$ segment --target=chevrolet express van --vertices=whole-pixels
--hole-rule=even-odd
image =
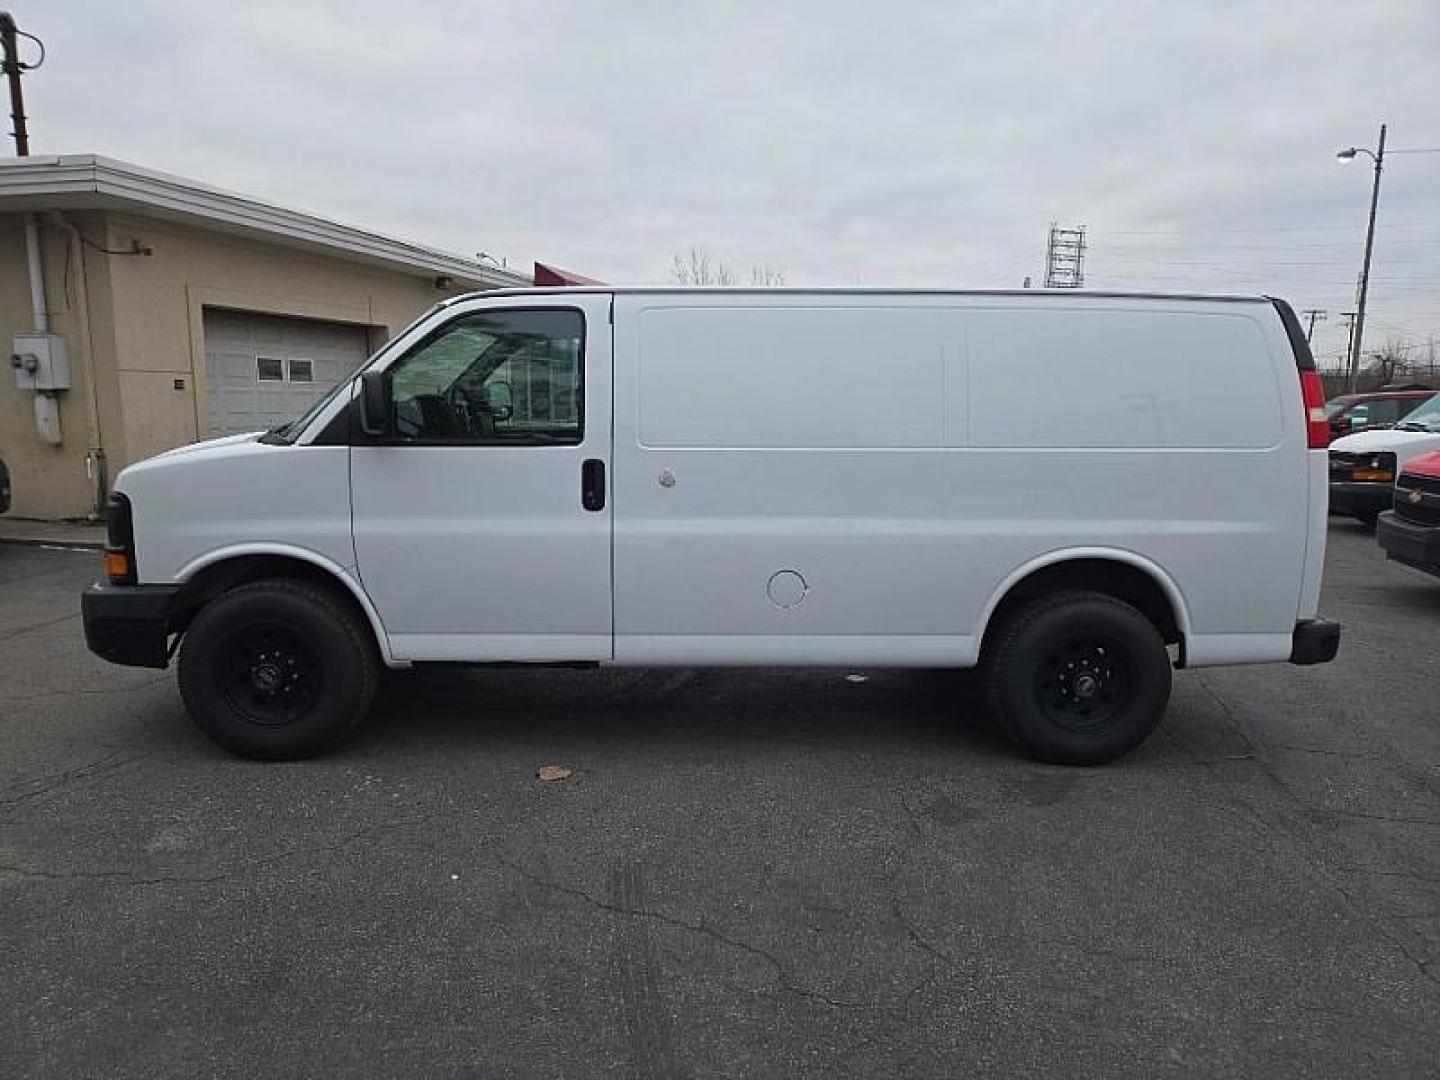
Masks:
[[[178,650],[180,694],[199,727],[235,753],[272,760],[314,754],[339,740],[366,714],[381,670],[437,662],[575,665],[812,665],[980,668],[988,707],[1021,748],[1048,762],[1104,763],[1140,744],[1163,717],[1174,667],[1332,659],[1340,627],[1317,616],[1326,538],[1328,428],[1315,364],[1290,307],[1273,299],[1053,293],[646,289],[582,288],[490,292],[436,306],[299,419],[266,433],[221,438],[166,453],[123,470],[110,503],[107,578],[83,595],[88,645],[114,663],[163,667]]]

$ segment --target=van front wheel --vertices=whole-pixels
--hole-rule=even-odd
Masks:
[[[984,685],[987,703],[1013,741],[1036,758],[1056,764],[1092,765],[1112,761],[1138,746],[1158,726],[1168,702],[1171,684],[1170,659],[1161,636],[1151,622],[1132,606],[1105,594],[1075,591],[1035,599],[1014,611],[1000,625],[984,659]]]
[[[185,635],[179,660],[179,685],[187,710],[200,728],[216,742],[239,756],[268,760],[298,759],[320,753],[347,735],[368,710],[377,688],[379,662],[369,628],[345,603],[324,587],[298,580],[270,579],[242,585],[217,597],[198,612]]]

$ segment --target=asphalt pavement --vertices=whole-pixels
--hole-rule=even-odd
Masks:
[[[1042,766],[1019,757],[976,716],[966,679],[927,672],[802,670],[579,672],[443,669],[390,677],[374,716],[344,749],[318,761],[278,765],[240,762],[211,745],[186,719],[172,673],[110,667],[84,650],[76,594],[97,568],[94,553],[0,545],[0,1077],[389,1076],[450,1078],[920,1076],[1440,1076],[1440,582],[1387,562],[1367,532],[1337,519],[1331,527],[1325,607],[1346,629],[1335,664],[1178,672],[1168,720],[1144,747],[1114,766],[1085,770]],[[565,781],[536,779],[545,764],[574,770]]]

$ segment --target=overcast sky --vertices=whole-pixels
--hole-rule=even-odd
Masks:
[[[1389,121],[1391,148],[1440,148],[1440,0],[1367,0],[1363,3],[1087,2],[711,2],[309,3],[12,0],[18,24],[45,39],[50,59],[25,81],[34,153],[98,152],[469,255],[484,249],[523,269],[536,258],[617,283],[667,282],[672,255],[700,244],[744,274],[753,263],[782,269],[789,284],[1018,287],[1028,273],[1040,284],[1049,222],[1088,226],[1087,287],[1267,291],[1331,313],[1316,335],[1322,355],[1344,350],[1339,312],[1352,309],[1371,180],[1368,161],[1337,165],[1335,148],[1375,142],[1379,121]],[[1390,336],[1440,337],[1440,153],[1387,156],[1366,346]]]

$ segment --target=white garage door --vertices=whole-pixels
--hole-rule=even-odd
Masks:
[[[268,429],[301,415],[307,407],[369,356],[367,329],[354,325],[206,308],[203,315],[208,383],[209,437]]]

